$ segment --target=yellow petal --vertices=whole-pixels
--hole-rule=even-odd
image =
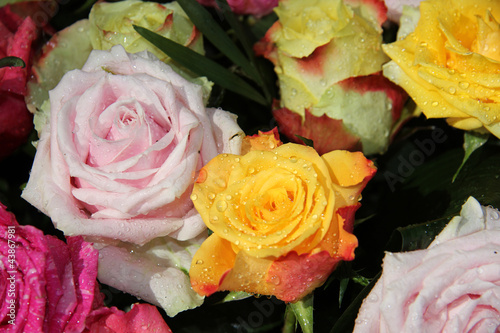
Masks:
[[[211,234],[202,244],[200,248],[194,255],[189,273],[192,287],[198,294],[206,296],[210,295],[217,291],[225,275],[234,265],[236,255],[232,249],[231,243],[226,241],[215,234]]]

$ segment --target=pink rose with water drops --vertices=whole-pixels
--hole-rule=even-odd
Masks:
[[[498,332],[500,325],[500,211],[490,207],[483,207],[471,196],[463,206],[460,215],[453,218],[427,249],[401,253],[387,253],[384,259],[382,275],[370,293],[363,302],[357,317],[354,332],[392,332],[396,333],[431,332]]]
[[[50,93],[50,122],[42,131],[29,181],[22,195],[26,200],[50,217],[56,227],[64,232],[66,236],[81,235],[94,242],[100,253],[98,278],[101,282],[137,296],[146,301],[162,307],[172,316],[183,310],[200,305],[204,299],[192,291],[188,276],[183,272],[189,269],[192,255],[206,236],[202,233],[206,227],[193,205],[190,196],[193,184],[201,167],[220,153],[239,153],[243,134],[236,122],[235,116],[220,109],[205,108],[202,87],[186,80],[153,55],[146,52],[129,54],[119,45],[108,51],[93,51],[82,69],[68,72]]]
[[[203,103],[201,87],[187,81],[150,53],[127,54],[122,46],[115,46],[109,51],[93,51],[82,69],[68,72],[50,93],[50,124],[42,132],[29,181],[23,193],[24,198],[51,218],[56,227],[68,235],[80,235],[119,240],[141,245],[157,237],[168,236],[181,240],[188,240],[200,234],[205,228],[189,197],[194,181],[201,166],[220,153],[238,151],[242,132],[233,115],[218,109],[206,109]]]

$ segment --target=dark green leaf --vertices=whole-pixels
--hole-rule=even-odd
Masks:
[[[339,294],[339,298],[338,303],[339,301],[339,307],[341,306],[343,298],[349,282],[349,278],[344,278],[340,280]]]
[[[244,72],[257,82],[260,82],[260,77],[253,66],[240,50],[236,44],[231,40],[227,34],[215,20],[209,12],[195,0],[178,0],[179,5],[181,6],[198,30],[218,49],[235,64],[241,67]]]
[[[20,67],[24,68],[26,65],[24,61],[20,58],[12,56],[8,56],[1,59],[0,60],[0,68],[7,67]]]
[[[449,222],[450,218],[445,218],[434,221],[410,226],[402,228],[398,228],[397,230],[401,235],[402,240],[401,251],[411,251],[419,249],[423,249],[427,248],[434,239],[442,230],[446,225]]]
[[[360,292],[343,313],[332,328],[330,332],[332,333],[345,332],[352,332],[354,327],[355,320],[357,316],[358,312],[363,300],[364,300],[380,277],[381,273],[380,273],[370,282],[371,283],[367,286]]]
[[[222,87],[248,98],[263,105],[267,103],[264,97],[259,93],[250,85],[242,79],[219,64],[177,43],[144,28],[138,26],[134,26],[135,30],[143,37],[161,50],[175,61],[197,74],[201,76],[205,76],[209,79]]]
[[[314,145],[313,140],[303,137],[299,135],[294,135],[298,138],[303,141],[305,145],[310,147],[314,148]]]
[[[226,0],[216,0],[217,5],[221,10],[224,16],[234,31],[236,37],[243,47],[250,62],[250,66],[247,70],[251,76],[263,89],[266,99],[270,101],[270,92],[265,75],[266,73],[258,63],[253,50],[253,45],[255,41],[249,33],[249,29],[244,29],[242,24],[236,17],[232,11]]]

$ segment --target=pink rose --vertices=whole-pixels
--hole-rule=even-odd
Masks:
[[[13,214],[6,211],[6,207],[0,203],[0,294],[4,300],[0,306],[0,331],[15,332],[102,332],[103,327],[116,327],[116,320],[128,322],[132,329],[128,332],[171,332],[155,307],[145,304],[135,305],[128,314],[115,308],[108,308],[103,306],[103,296],[100,292],[96,278],[97,274],[98,252],[90,243],[84,242],[82,237],[71,237],[67,239],[67,244],[53,236],[44,234],[33,226],[22,226],[18,224]],[[123,332],[123,330],[109,330],[105,332]],[[150,328],[145,331],[142,327]]]
[[[97,252],[92,248],[91,244],[83,242],[81,237],[68,239],[68,245],[53,236],[45,235],[39,230],[32,226],[20,226],[15,219],[14,215],[6,211],[5,205],[0,204],[0,254],[1,261],[0,294],[4,296],[0,309],[1,331],[8,330],[15,332],[45,332],[82,331],[84,327],[85,319],[94,307],[94,303],[103,304],[99,294],[94,295],[97,285],[96,281],[97,269]]]
[[[0,9],[0,58],[11,56],[15,56],[20,58],[28,65],[24,68],[18,67],[10,67],[0,68],[0,159],[10,155],[16,148],[27,140],[29,134],[33,128],[32,117],[27,108],[24,99],[26,92],[26,84],[29,73],[29,67],[32,56],[32,44],[38,34],[38,30],[30,16],[24,19],[10,10],[12,8],[8,5]]]
[[[278,0],[228,0],[228,3],[232,10],[237,14],[247,14],[254,15],[260,17],[268,14],[272,12],[273,8],[278,5]],[[205,6],[216,6],[215,0],[198,0],[199,3]]]
[[[50,93],[51,114],[49,127],[42,131],[29,181],[23,193],[24,198],[51,218],[55,225],[67,235],[84,235],[124,241],[142,245],[154,238],[168,235],[180,240],[192,239],[206,228],[189,198],[199,168],[219,153],[239,150],[241,129],[237,125],[234,116],[222,110],[206,109],[203,103],[201,87],[187,81],[150,53],[127,54],[121,45],[108,51],[93,51],[82,69],[68,72]]]
[[[472,197],[462,207],[461,215],[453,218],[427,249],[403,253],[387,253],[384,259],[382,276],[364,301],[357,318],[354,332],[497,332],[500,325],[500,214],[498,210],[488,207],[483,207]]]

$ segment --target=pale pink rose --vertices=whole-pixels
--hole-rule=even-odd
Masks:
[[[227,1],[233,12],[237,14],[246,14],[253,15],[259,17],[266,15],[272,12],[273,8],[277,6],[279,0],[229,0]],[[216,4],[215,0],[198,0],[199,3],[205,6],[211,6],[215,8]]]
[[[77,235],[92,236],[107,240],[113,239],[142,245],[156,237],[169,236],[181,240],[188,240],[199,234],[206,228],[189,197],[199,168],[221,152],[238,152],[242,134],[233,115],[218,109],[206,109],[203,103],[201,87],[187,81],[150,53],[127,54],[121,45],[107,51],[93,51],[82,69],[67,72],[56,88],[50,91],[50,124],[42,131],[29,181],[22,196],[52,219],[53,223],[68,236]]]
[[[397,333],[432,332],[497,332],[500,328],[500,214],[498,210],[488,207],[483,207],[472,197],[462,207],[461,216],[454,217],[427,249],[403,253],[387,253],[384,259],[382,276],[364,301],[357,318],[354,332],[393,332]]]

